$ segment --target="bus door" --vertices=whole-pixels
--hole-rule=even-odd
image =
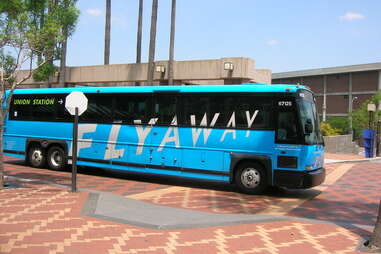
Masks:
[[[121,94],[117,95],[114,95],[114,112],[113,119],[114,123],[111,130],[109,139],[116,141],[116,144],[111,146],[116,150],[117,154],[111,159],[115,165],[124,165],[127,163],[134,167],[139,168],[139,170],[145,172],[145,166],[149,161],[149,152],[151,147],[149,137],[151,134],[153,125],[150,122],[151,97],[144,94]],[[119,152],[121,156],[117,156]]]
[[[154,94],[153,103],[153,114],[157,121],[152,130],[152,135],[150,135],[151,142],[149,163],[152,167],[161,168],[165,170],[181,170],[182,154],[180,144],[180,137],[179,135],[180,131],[178,126],[177,103],[177,93],[173,94]]]
[[[300,129],[300,126],[296,111],[297,107],[294,99],[289,97],[284,97],[276,101],[276,109],[277,107],[276,120],[275,145],[273,164],[273,168],[277,169],[294,170],[298,169],[300,164],[299,158],[302,151],[302,147],[300,144],[303,142],[301,138],[302,133]]]

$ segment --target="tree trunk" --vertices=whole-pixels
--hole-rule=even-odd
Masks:
[[[142,32],[143,14],[143,0],[139,0],[139,6],[138,21],[137,38],[136,57],[136,63],[141,63],[141,52],[142,36]],[[136,82],[135,84],[136,86],[140,86],[140,82]]]
[[[65,38],[63,39],[62,46],[61,56],[59,76],[59,82],[58,87],[65,87],[66,75],[66,63],[67,45],[67,28],[66,30],[65,28],[64,33]]]
[[[156,32],[157,18],[158,4],[158,0],[153,0],[152,3],[151,25],[150,34],[149,53],[148,71],[147,76],[147,81],[151,86],[153,81],[154,75],[154,68],[155,52]]]
[[[4,188],[5,184],[4,177],[5,173],[4,172],[4,167],[3,148],[3,122],[4,118],[3,107],[2,103],[0,103],[0,190]],[[3,94],[2,96],[4,96]]]
[[[143,12],[143,0],[139,0],[139,7],[138,22],[137,39],[136,57],[136,63],[141,63],[141,53],[142,35],[142,30]]]
[[[172,0],[171,20],[170,39],[169,57],[168,68],[168,85],[171,86],[172,86],[174,82],[173,81],[174,73],[173,69],[174,53],[174,49],[175,33],[176,13],[176,0]]]
[[[111,20],[111,0],[106,0],[106,12],[105,37],[105,41],[104,60],[104,64],[107,65],[109,64],[110,52],[110,38]]]
[[[48,63],[51,65],[53,65],[54,48],[54,46],[56,42],[54,41],[51,46],[46,56],[45,55],[46,59],[49,59]],[[57,0],[50,0],[48,4],[48,13],[50,13],[54,10],[56,3],[57,5]],[[48,88],[52,88],[53,78],[54,74],[50,74],[48,80],[47,79],[47,84]]]
[[[374,247],[381,248],[381,199],[379,205],[377,221],[375,226],[373,234],[371,236],[369,243],[369,247]]]

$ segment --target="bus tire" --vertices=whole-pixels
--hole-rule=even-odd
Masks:
[[[235,173],[235,181],[236,185],[242,193],[251,194],[259,194],[264,192],[267,187],[267,181],[266,172],[264,168],[261,164],[254,162],[245,162],[237,166]]]
[[[53,146],[49,148],[47,157],[47,161],[50,169],[55,170],[63,170],[66,166],[66,156],[64,150],[59,146]]]
[[[46,162],[46,157],[45,152],[41,146],[37,145],[34,145],[30,147],[28,151],[28,160],[29,164],[33,167],[40,168],[44,167]]]

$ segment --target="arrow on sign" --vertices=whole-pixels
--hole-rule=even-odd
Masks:
[[[63,103],[63,100],[61,99],[57,102],[61,104]]]

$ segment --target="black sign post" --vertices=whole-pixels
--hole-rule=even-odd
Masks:
[[[71,191],[73,192],[77,192],[77,153],[78,133],[78,107],[75,107],[75,111],[73,128],[72,153],[72,182]]]
[[[83,92],[76,91],[72,91],[69,95],[66,96],[65,101],[65,108],[70,114],[74,116],[73,130],[72,151],[72,185],[71,192],[77,192],[77,163],[78,147],[77,142],[78,144],[78,119],[81,114],[87,110],[88,100],[86,96],[85,96]]]

